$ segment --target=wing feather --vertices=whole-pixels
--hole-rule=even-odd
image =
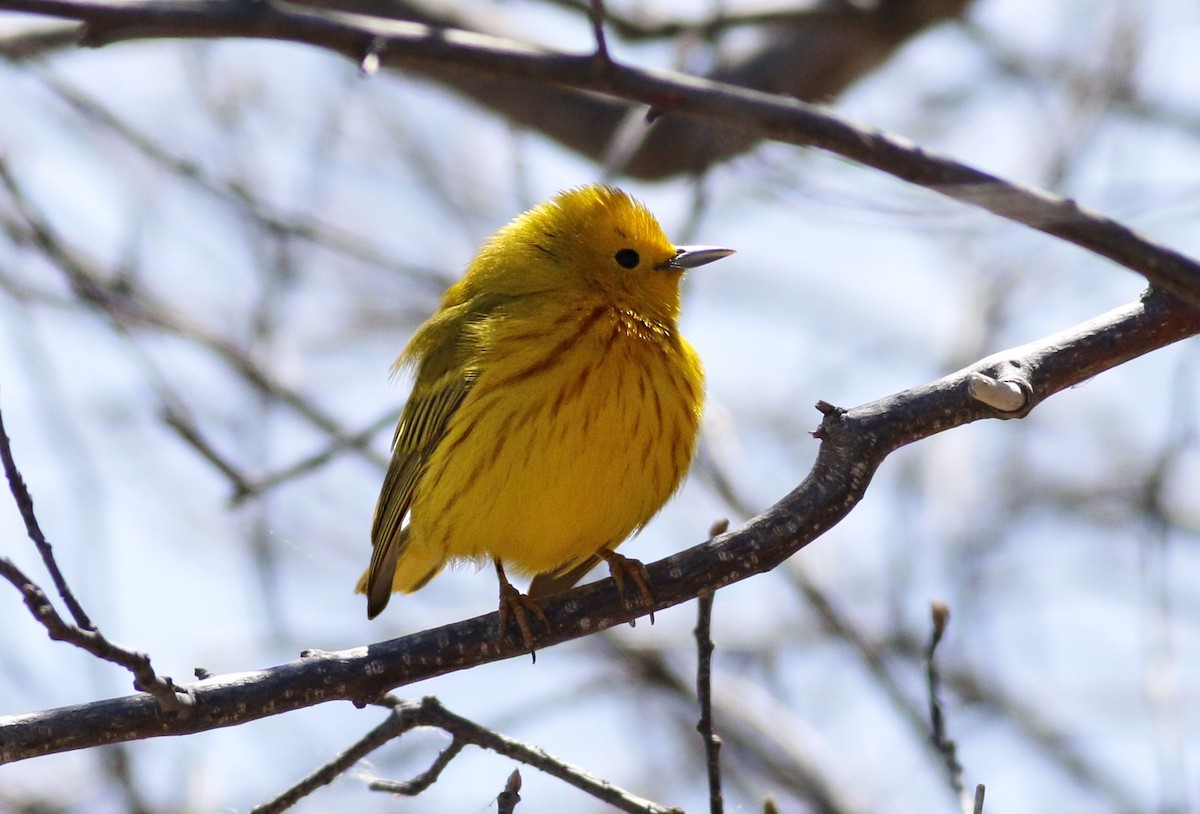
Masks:
[[[402,411],[393,440],[393,451],[374,515],[371,534],[373,549],[370,565],[358,584],[358,591],[368,596],[368,618],[376,617],[389,602],[397,567],[408,545],[408,532],[404,522],[429,459],[445,435],[451,419],[471,391],[477,375],[479,324],[507,300],[503,297],[469,297],[469,293],[451,288],[441,310],[418,331],[398,361],[397,368],[416,363],[417,373],[412,395]],[[439,563],[404,590],[414,590],[434,575],[441,568]]]

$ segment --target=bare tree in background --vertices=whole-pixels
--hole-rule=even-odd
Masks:
[[[0,0],[0,436],[11,495],[0,562],[13,601],[0,609],[0,811],[391,810],[610,810],[947,811],[988,809],[1188,812],[1195,804],[1197,634],[1196,363],[1200,277],[1194,224],[1200,113],[1178,84],[1199,69],[1173,38],[1200,25],[1167,3],[1086,2],[1031,13],[1013,0],[882,0],[763,11],[730,4],[684,14],[637,3],[424,4],[359,0],[325,2]],[[659,620],[650,628],[605,579],[544,603],[551,622],[534,667],[515,641],[498,643],[493,613],[492,585],[481,574],[447,574],[369,626],[352,586],[368,555],[367,523],[403,390],[384,390],[385,367],[488,232],[554,190],[599,178],[629,187],[668,220],[668,234],[736,245],[740,266],[690,278],[686,328],[706,357],[711,397],[700,456],[685,491],[628,550],[650,563]]]

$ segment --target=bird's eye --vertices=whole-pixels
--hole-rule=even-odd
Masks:
[[[633,269],[640,263],[640,257],[638,252],[632,249],[626,248],[618,251],[614,257],[618,264],[627,269]]]

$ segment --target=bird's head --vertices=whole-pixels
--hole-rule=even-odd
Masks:
[[[489,276],[503,275],[511,285],[528,286],[527,293],[579,297],[581,302],[603,300],[654,319],[674,320],[679,310],[679,283],[684,271],[734,253],[730,250],[714,247],[677,247],[668,240],[654,216],[643,205],[619,189],[605,186],[586,186],[566,191],[520,216],[494,236],[479,254]]]

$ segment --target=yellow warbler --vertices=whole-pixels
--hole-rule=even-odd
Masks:
[[[527,608],[545,621],[538,606],[508,583],[503,566],[523,575],[542,575],[532,588],[534,595],[568,587],[600,558],[608,560],[615,579],[631,574],[645,598],[650,598],[641,564],[612,553],[625,538],[643,526],[677,489],[693,457],[703,402],[703,373],[697,354],[677,330],[682,272],[733,252],[713,247],[674,247],[648,209],[620,190],[600,185],[566,191],[515,219],[486,241],[461,280],[444,294],[439,310],[418,329],[392,370],[415,367],[415,383],[396,430],[392,456],[373,519],[371,561],[356,590],[367,595],[370,619],[382,612],[393,591],[413,593],[451,562],[493,560],[501,585],[501,628],[512,611],[528,646]]]

